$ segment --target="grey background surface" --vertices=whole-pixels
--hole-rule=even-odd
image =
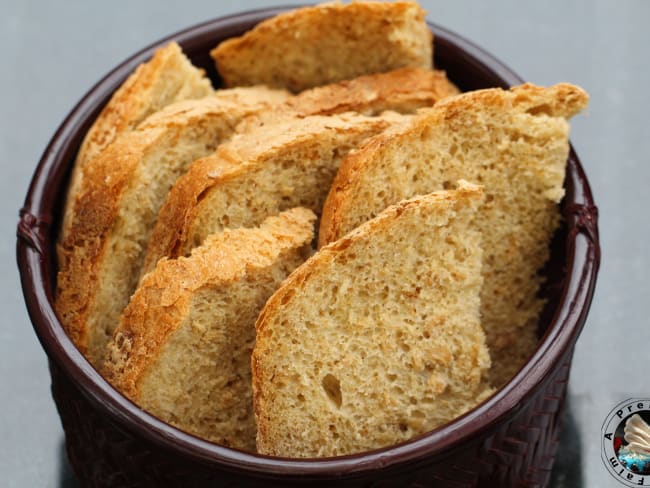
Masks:
[[[591,95],[590,109],[572,122],[572,139],[589,176],[599,208],[603,259],[598,286],[588,323],[578,343],[570,385],[570,404],[553,485],[598,487],[621,486],[607,474],[600,458],[600,427],[607,414],[616,403],[632,396],[650,398],[650,330],[647,319],[650,261],[647,250],[649,231],[650,136],[647,115],[650,105],[649,0],[598,0],[531,2],[513,1],[467,2],[449,1],[422,1],[430,19],[469,38],[496,55],[526,79],[542,85],[566,80],[583,86]],[[30,326],[20,290],[14,255],[17,215],[33,171],[44,147],[68,111],[92,84],[131,53],[169,33],[204,20],[244,10],[287,2],[190,0],[168,4],[164,2],[2,1],[0,59],[4,60],[0,78],[0,159],[3,169],[0,179],[0,287],[0,400],[0,485],[11,487],[38,487],[74,486],[62,451],[63,435],[50,394],[46,358]]]

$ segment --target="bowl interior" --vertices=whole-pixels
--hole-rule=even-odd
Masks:
[[[263,19],[278,13],[286,8],[271,8],[210,21],[172,35],[146,48],[124,62],[93,87],[72,111],[60,127],[42,157],[28,193],[19,230],[18,257],[26,303],[37,334],[51,361],[65,373],[97,408],[123,428],[157,446],[193,460],[257,472],[301,475],[331,472],[343,474],[409,463],[418,458],[435,456],[473,441],[513,414],[518,405],[533,394],[554,366],[553,361],[570,347],[578,334],[591,299],[597,266],[593,246],[576,231],[579,223],[572,210],[574,205],[593,205],[588,184],[576,155],[572,151],[568,163],[564,207],[566,223],[553,240],[551,260],[545,271],[549,281],[543,292],[550,300],[540,321],[540,348],[514,379],[488,401],[450,424],[403,444],[361,454],[321,460],[288,460],[249,454],[211,444],[184,433],[143,412],[110,387],[77,350],[65,334],[53,311],[53,298],[56,279],[55,245],[67,180],[78,148],[86,132],[113,92],[139,63],[147,60],[155,49],[173,39],[177,41],[193,62],[206,70],[217,87],[220,81],[208,53],[219,41],[242,33]],[[522,80],[502,63],[472,43],[437,25],[429,24],[435,36],[435,65],[447,71],[449,78],[464,90],[520,84]]]

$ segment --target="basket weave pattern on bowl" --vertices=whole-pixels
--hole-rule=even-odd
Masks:
[[[207,22],[165,38],[124,62],[89,91],[61,125],[43,155],[32,180],[18,226],[17,256],[26,304],[36,332],[50,360],[53,395],[62,421],[70,463],[84,486],[113,487],[160,486],[178,487],[279,485],[297,484],[351,486],[544,486],[548,481],[554,458],[573,349],[585,321],[593,293],[599,262],[597,214],[586,178],[576,154],[572,150],[567,165],[563,209],[565,225],[556,237],[548,270],[548,305],[540,324],[540,342],[537,351],[511,381],[486,402],[451,423],[406,443],[362,454],[317,460],[290,460],[243,453],[197,439],[148,415],[114,390],[87,362],[64,333],[53,309],[53,293],[56,278],[55,243],[67,178],[80,141],[112,93],[138,64],[149,58],[156,48],[175,38],[195,64],[204,68],[215,82],[219,81],[208,53],[220,40],[240,34],[262,20],[285,9],[275,8],[242,14]],[[462,90],[519,84],[522,80],[503,64],[473,44],[439,26],[431,25],[435,38],[435,61]]]
[[[545,386],[511,421],[501,424],[490,436],[439,457],[435,463],[423,462],[406,470],[388,470],[381,476],[381,480],[337,480],[337,486],[442,486],[462,488],[481,486],[522,486],[539,487],[546,486],[549,480],[557,446],[557,436],[569,373],[572,349]],[[66,445],[70,462],[83,486],[98,487],[162,486],[174,488],[217,486],[268,486],[273,480],[242,479],[241,475],[215,471],[157,450],[122,429],[97,411],[80,392],[55,366],[51,365],[52,390],[66,435]],[[332,480],[323,480],[322,485],[332,484]],[[322,484],[315,480],[309,485]],[[278,481],[278,485],[288,484],[284,481]]]

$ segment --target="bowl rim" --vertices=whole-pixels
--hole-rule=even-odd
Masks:
[[[89,364],[65,333],[54,312],[53,285],[56,234],[53,211],[62,191],[49,181],[61,182],[69,170],[70,161],[58,156],[73,143],[78,147],[81,138],[103,105],[100,101],[110,95],[137,65],[149,58],[155,49],[172,40],[185,47],[201,37],[232,28],[233,24],[254,23],[293,7],[271,7],[239,13],[204,22],[162,38],[143,49],[121,63],[90,89],[70,112],[58,128],[41,157],[28,190],[18,227],[17,258],[23,292],[31,321],[38,337],[51,362],[61,369],[98,411],[121,428],[161,449],[195,462],[233,472],[246,471],[249,475],[311,477],[358,475],[371,470],[404,469],[427,458],[444,455],[466,443],[476,441],[517,414],[528,398],[536,394],[549,379],[558,361],[574,344],[584,324],[593,294],[600,257],[598,240],[597,213],[587,179],[573,147],[569,155],[566,187],[569,204],[564,208],[567,227],[567,279],[552,320],[537,349],[517,374],[492,397],[457,419],[432,431],[400,444],[362,453],[332,458],[310,459],[288,459],[249,453],[213,444],[183,432],[145,412],[119,393]],[[472,42],[436,24],[428,23],[437,43],[451,43],[465,53],[468,62],[476,63],[494,74],[506,86],[522,83],[522,79],[503,63]]]

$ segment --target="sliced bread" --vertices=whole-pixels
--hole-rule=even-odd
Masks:
[[[350,114],[331,116],[315,116],[298,119],[293,118],[243,134],[236,134],[227,144],[222,144],[214,154],[193,163],[188,172],[175,184],[160,211],[149,245],[143,268],[143,274],[152,269],[161,257],[176,257],[186,255],[210,234],[228,228],[258,226],[266,217],[296,206],[303,206],[311,209],[318,215],[341,160],[353,148],[367,138],[384,130],[392,123],[402,122],[409,117],[388,112],[381,116],[372,117]]]
[[[432,36],[425,22],[425,13],[416,2],[355,2],[347,4],[333,2],[293,10],[264,21],[242,36],[224,41],[211,51],[211,55],[226,86],[265,84],[271,86],[286,88],[294,92],[367,74],[390,71],[402,67],[432,68]]]
[[[64,240],[70,229],[74,201],[81,187],[82,171],[88,161],[95,157],[121,134],[134,128],[149,115],[174,102],[189,99],[197,99],[207,96],[213,92],[211,83],[202,70],[195,68],[182,52],[178,44],[173,42],[155,51],[151,60],[140,65],[117,90],[88,131],[78,153],[69,184],[64,219],[60,234],[60,243]]]
[[[433,108],[421,110],[412,121],[371,139],[343,162],[324,206],[319,235],[321,245],[335,241],[358,225],[378,214],[387,206],[404,198],[448,187],[461,177],[485,185],[486,204],[481,207],[478,225],[483,234],[485,283],[481,294],[482,318],[492,356],[491,378],[495,386],[500,386],[513,376],[533,351],[536,343],[536,324],[543,303],[537,294],[543,279],[538,273],[548,258],[550,241],[560,221],[558,203],[563,195],[563,183],[569,147],[567,119],[585,107],[589,98],[581,88],[568,84],[560,84],[547,88],[526,84],[509,90],[491,89],[467,93],[440,101]]]
[[[104,348],[118,322],[119,316],[136,286],[149,237],[159,209],[173,183],[193,161],[214,151],[219,143],[228,138],[241,119],[268,105],[259,102],[247,105],[214,97],[178,102],[151,116],[155,122],[144,120],[142,128],[124,134],[84,167],[84,190],[77,199],[70,232],[59,248],[64,257],[60,262],[56,298],[57,312],[68,334],[94,365],[98,365],[104,353]]]
[[[252,361],[254,404],[258,429],[257,448],[263,454],[292,457],[313,457],[345,455],[399,443],[446,423],[477,405],[492,392],[484,379],[490,360],[479,318],[479,291],[482,283],[480,234],[476,229],[477,208],[482,200],[481,188],[464,183],[457,191],[443,191],[405,201],[391,207],[336,242],[321,249],[291,274],[266,304],[256,324],[257,336]]]
[[[288,117],[303,117],[313,115],[330,115],[348,112],[355,112],[367,115],[376,115],[388,110],[404,113],[414,113],[417,109],[430,106],[445,97],[458,94],[458,88],[448,80],[444,71],[416,68],[404,68],[388,72],[363,76],[349,80],[307,90],[253,116],[246,118],[237,129],[238,132],[245,132],[260,126],[273,124]]]
[[[252,408],[250,360],[255,337],[255,321],[265,302],[288,274],[308,257],[314,229],[315,215],[309,210],[298,208],[267,219],[260,228],[229,230],[211,236],[187,258],[160,261],[153,272],[147,275],[133,296],[109,345],[104,371],[107,379],[133,402],[163,420],[204,439],[234,448],[254,451],[256,430]]]

